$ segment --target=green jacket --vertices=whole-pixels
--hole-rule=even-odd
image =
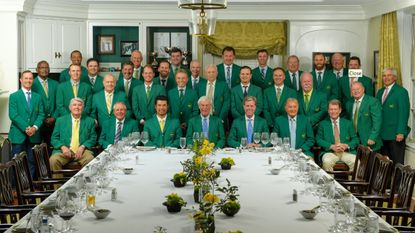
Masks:
[[[152,118],[155,112],[155,98],[160,95],[162,95],[166,96],[166,92],[164,87],[160,85],[158,85],[153,81],[152,88],[151,86],[149,98],[147,100],[146,89],[146,88],[144,84],[138,85],[138,86],[134,88],[132,96],[132,105],[133,113],[136,119],[137,119],[140,123],[141,119],[148,120]]]
[[[177,84],[174,77],[173,78],[169,76],[167,80],[167,83],[165,87],[166,91],[167,92],[172,89],[178,86],[177,85]],[[154,83],[163,87],[162,83],[160,79],[160,77],[157,77],[153,79],[153,83]]]
[[[296,91],[298,91],[292,87],[294,87],[291,79],[290,73],[287,69],[285,72],[285,76],[284,85]],[[298,77],[295,78],[298,80],[298,86],[300,92],[301,88],[302,90],[301,85],[300,79],[303,72],[304,71],[299,70],[298,73]]]
[[[88,76],[88,82],[87,82],[90,86],[92,90],[93,94],[97,93],[103,90],[104,88],[103,81],[103,77],[99,75],[97,75],[93,86]]]
[[[41,79],[42,78],[38,77],[33,81],[32,91],[35,92],[40,95],[43,102],[45,117],[46,118],[47,118],[51,117],[56,118],[56,93],[59,83],[56,81],[50,78],[47,79],[48,95],[47,97],[43,88],[43,84],[41,83]]]
[[[263,78],[261,72],[260,67],[257,67],[252,70],[252,78],[251,83],[259,87],[263,90],[274,85],[273,74],[273,68],[267,66],[267,68],[265,72],[265,79]]]
[[[213,115],[221,118],[223,122],[225,122],[228,116],[228,115],[230,108],[231,103],[230,92],[229,88],[227,86],[226,82],[215,81],[215,86],[214,94],[213,107]],[[203,96],[207,96],[207,88],[208,82],[204,83],[199,84],[199,97]]]
[[[359,144],[359,140],[357,136],[352,122],[344,118],[340,118],[340,122],[339,126],[340,132],[340,142],[347,144],[350,148],[350,153],[355,154],[357,145]],[[330,148],[335,142],[332,123],[330,118],[328,119],[320,122],[316,139],[317,144],[322,147],[323,151],[330,152],[331,150]],[[321,156],[323,154],[323,153],[319,155]]]
[[[141,65],[141,69],[139,71],[139,79],[133,78],[141,82],[142,83],[143,83],[143,79],[144,80],[142,75],[143,71],[143,67]],[[120,71],[118,78],[119,79],[123,79],[124,77],[122,71]]]
[[[327,110],[328,106],[326,94],[323,93],[316,90],[313,90],[310,98],[309,103],[308,109],[306,109],[303,92],[302,89],[298,94],[297,99],[299,103],[299,114],[301,114],[307,116],[310,122],[313,127],[313,129],[317,129],[319,122],[323,120],[327,115]]]
[[[26,96],[22,89],[10,94],[9,101],[9,118],[11,121],[8,137],[13,144],[22,144],[28,137],[25,132],[26,128],[35,125],[38,129],[33,136],[29,137],[29,141],[32,143],[41,143],[40,131],[43,121],[45,117],[44,112],[44,108],[42,100],[40,95],[32,91],[31,90],[31,94],[30,109],[27,103]]]
[[[239,78],[240,73],[240,69],[241,67],[235,64],[232,65],[231,78],[231,89],[236,86],[240,84],[240,76]],[[217,65],[218,72],[218,76],[216,80],[225,82],[227,85],[226,79],[226,75],[224,63],[222,63]]]
[[[373,97],[365,94],[359,107],[357,126],[357,131],[360,143],[368,147],[367,142],[369,138],[377,143],[371,146],[372,150],[376,151],[379,150],[382,145],[382,141],[380,137],[380,133],[382,125],[382,108],[380,103],[377,99]],[[346,104],[346,108],[350,119],[353,123],[354,121],[353,106],[355,101],[351,100]]]
[[[339,77],[338,81],[341,77],[348,76],[348,68],[343,68],[342,72],[339,74],[340,78]],[[331,70],[327,70],[332,73],[333,73],[337,80],[337,73],[338,72],[334,71],[334,69],[329,69]]]
[[[339,81],[340,97],[343,105],[343,109],[345,107],[347,102],[354,100],[353,96],[351,96],[350,85],[350,79],[347,74],[346,76],[341,77]],[[372,81],[369,77],[364,76],[360,78],[358,78],[358,82],[362,83],[365,89],[365,94],[370,96],[374,96],[373,89]]]
[[[72,135],[72,117],[71,113],[66,115],[58,118],[56,122],[55,127],[51,139],[51,143],[54,148],[52,154],[61,153],[61,146],[65,146],[69,148],[70,146]],[[80,146],[82,145],[86,147],[87,149],[91,149],[96,143],[97,137],[95,129],[95,122],[93,118],[86,116],[82,116],[80,120],[79,135],[79,140]]]
[[[186,88],[192,89],[197,92],[198,99],[201,95],[199,93],[199,86],[203,85],[206,86],[207,80],[204,78],[200,76],[199,78],[199,82],[198,83],[195,87],[194,89],[193,89],[192,84],[192,79],[190,76],[188,82],[186,86]]]
[[[180,123],[187,123],[190,119],[191,118],[197,115],[199,111],[198,106],[198,101],[197,92],[191,89],[187,88],[186,88],[184,92],[184,96],[182,100],[180,99],[179,94],[178,88],[173,88],[175,89],[171,89],[168,93],[169,105],[169,113],[170,111],[172,117],[175,118],[179,119]]]
[[[145,145],[145,146],[168,147],[179,147],[180,143],[180,138],[182,135],[182,131],[180,127],[179,119],[172,118],[168,114],[167,116],[163,132],[161,132],[160,126],[156,114],[152,118],[146,121],[144,127],[144,131],[148,132],[149,137],[149,141]]]
[[[381,138],[384,140],[395,140],[397,134],[402,134],[406,137],[409,133],[410,129],[408,126],[409,113],[410,109],[409,95],[406,89],[396,83],[394,83],[392,88],[389,91],[387,97],[382,105],[382,119]],[[381,103],[385,87],[383,87],[377,93],[376,97]]]
[[[313,89],[316,90],[320,91],[326,94],[329,101],[333,99],[339,99],[339,92],[338,81],[332,71],[327,69],[324,71],[322,83],[319,86],[317,79],[318,75],[317,75],[315,70],[312,71],[313,81]]]
[[[131,112],[131,108],[129,103],[126,97],[124,92],[120,92],[114,91],[113,93],[113,97],[110,114],[108,112],[106,104],[105,91],[103,90],[93,95],[92,106],[92,110],[90,116],[95,119],[97,119],[99,126],[102,127],[104,122],[108,120],[114,116],[113,109],[114,104],[118,102],[122,102],[126,104],[127,110],[126,118],[130,118],[132,113]]]
[[[175,77],[176,73],[173,67],[173,65],[170,65],[169,79],[173,80],[176,84],[175,80]],[[186,71],[188,75],[189,80],[190,80],[191,74],[190,70],[182,66],[181,66],[177,68],[180,69],[181,69]]]
[[[269,127],[272,127],[274,123],[275,118],[281,115],[286,115],[285,106],[285,104],[288,98],[297,98],[297,92],[294,90],[284,85],[280,98],[280,99],[279,103],[277,100],[277,96],[276,91],[274,86],[267,88],[264,92],[264,115],[266,120],[267,120]]]
[[[309,121],[305,116],[301,115],[297,115],[296,122],[296,130],[295,149],[302,149],[305,154],[309,156],[313,156],[313,154],[310,150],[314,144],[314,135],[313,130]],[[275,125],[273,131],[277,133],[279,137],[283,138],[286,137],[290,137],[289,122],[287,114],[276,118],[275,121]]]
[[[58,87],[56,94],[56,106],[57,116],[62,116],[66,115],[70,113],[69,108],[70,101],[73,97],[74,98],[72,82],[70,81],[66,81],[68,82],[61,83]],[[91,111],[92,101],[92,92],[91,87],[87,84],[83,82],[79,82],[79,86],[77,92],[77,97],[78,97],[84,100],[84,108],[83,115],[89,115]]]
[[[223,148],[225,143],[225,138],[224,127],[222,121],[219,117],[214,116],[210,116],[209,118],[208,141],[214,143],[216,148]],[[193,134],[194,132],[198,132],[203,134],[202,119],[203,118],[199,115],[190,119],[188,125],[186,136],[186,140],[188,145],[192,145],[193,143]]]
[[[117,81],[115,90],[118,91],[124,92],[126,95],[129,102],[132,107],[132,103],[133,89],[137,86],[143,83],[136,79],[133,79],[132,77],[129,88],[128,93],[125,93],[124,78],[120,79],[120,77]]]
[[[247,137],[247,132],[245,116],[246,115],[234,120],[228,136],[228,145],[235,148],[240,147],[241,138],[243,137]],[[253,133],[256,133],[269,132],[269,127],[268,129],[267,123],[264,119],[258,116],[255,116],[254,121],[254,126]]]
[[[69,73],[69,68],[67,68],[61,72],[59,78],[59,83],[63,83],[70,80],[71,79]],[[83,66],[81,66],[81,74],[80,81],[82,82],[89,83],[89,80],[87,68]]]
[[[243,100],[244,98],[243,87],[240,85],[233,87],[231,91],[231,109],[232,115],[234,119],[244,116],[245,114],[243,107]],[[255,97],[257,101],[255,114],[258,115],[262,113],[263,109],[263,98],[262,89],[252,84],[250,84],[248,90],[248,96],[253,96]]]
[[[102,126],[103,129],[100,135],[99,140],[99,145],[101,145],[103,149],[106,149],[110,144],[114,144],[117,124],[116,126],[116,119],[115,117],[111,117],[111,118],[104,122]],[[126,117],[123,124],[120,140],[125,137],[127,137],[133,132],[137,132],[139,131],[138,127],[138,123],[134,120]]]

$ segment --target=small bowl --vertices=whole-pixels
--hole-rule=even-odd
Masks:
[[[281,169],[275,168],[271,169],[270,170],[271,174],[276,175],[278,175],[280,173]]]
[[[95,209],[93,212],[97,219],[105,219],[111,212],[110,210],[106,209]]]
[[[132,173],[134,169],[134,168],[129,167],[127,168],[123,168],[123,170],[124,174],[128,175]]]
[[[306,219],[310,220],[314,219],[314,218],[317,214],[318,213],[314,210],[304,210],[300,211],[301,215]]]

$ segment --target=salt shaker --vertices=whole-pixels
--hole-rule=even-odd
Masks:
[[[115,188],[113,188],[111,194],[111,200],[113,201],[117,200],[117,189]]]
[[[293,191],[293,201],[296,202],[298,201],[298,196],[297,191],[295,188]]]
[[[138,165],[139,163],[139,157],[140,156],[136,155],[135,160],[135,164]]]
[[[271,165],[272,163],[272,159],[270,155],[268,158],[268,164]]]

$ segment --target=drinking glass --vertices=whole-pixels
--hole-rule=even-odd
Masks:
[[[352,194],[348,193],[342,196],[342,206],[343,210],[346,215],[347,219],[346,221],[348,224],[352,224],[354,216],[355,208],[354,198]]]
[[[253,136],[253,139],[255,144],[259,144],[261,140],[261,134],[259,132],[255,132]]]
[[[247,140],[247,138],[246,137],[242,137],[241,140],[241,147],[242,149],[246,149],[247,147],[247,143],[248,145]]]
[[[134,132],[132,133],[132,137],[134,144],[134,145],[138,145],[141,139],[141,133],[139,132]]]
[[[30,229],[31,231],[36,233],[40,232],[40,229],[42,221],[42,216],[37,208],[30,213]]]
[[[278,140],[278,134],[276,132],[272,132],[270,135],[270,141],[274,148],[275,146],[276,148],[277,142],[278,144],[277,138]]]
[[[186,137],[180,137],[180,146],[182,150],[186,148]]]
[[[197,143],[195,142],[198,141],[200,139],[200,135],[199,132],[194,132],[193,135],[193,143]]]
[[[149,140],[149,136],[147,131],[143,131],[141,134],[141,142],[143,143],[144,147],[145,145]]]
[[[267,145],[269,142],[269,133],[267,132],[262,132],[261,137],[261,141],[264,146],[268,146]]]
[[[283,140],[283,145],[284,149],[288,152],[288,151],[290,147],[290,138],[288,137],[284,137]]]

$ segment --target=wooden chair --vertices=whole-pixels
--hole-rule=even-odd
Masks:
[[[12,152],[11,143],[9,139],[5,139],[1,148],[1,163],[5,163],[9,161],[11,161],[12,157],[13,157]]]

